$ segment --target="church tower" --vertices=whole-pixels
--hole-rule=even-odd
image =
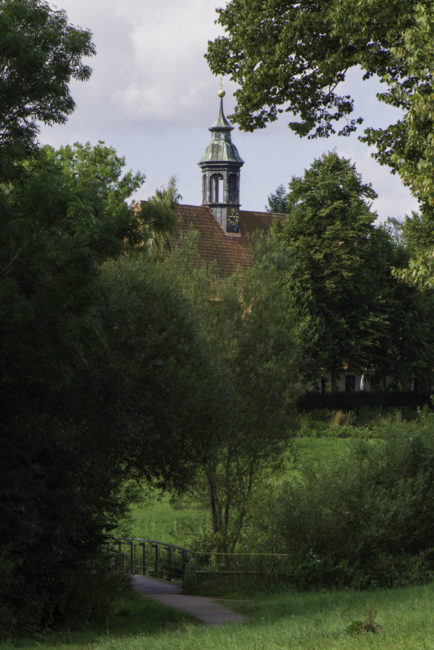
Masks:
[[[212,135],[210,143],[198,164],[202,170],[202,205],[206,205],[211,209],[220,225],[226,233],[235,234],[239,233],[239,206],[240,168],[244,163],[231,139],[231,132],[233,128],[224,115],[223,106],[223,98],[226,92],[221,89],[218,94],[220,98],[220,108],[218,118],[209,129]]]

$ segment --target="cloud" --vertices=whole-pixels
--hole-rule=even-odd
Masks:
[[[161,0],[157,3],[130,0],[116,8],[116,14],[129,23],[128,34],[133,56],[125,79],[112,92],[111,99],[126,117],[143,122],[156,121],[182,123],[191,122],[208,102],[208,97],[215,82],[203,57],[209,39],[213,38],[220,32],[215,23],[215,0]]]
[[[78,103],[85,105],[88,120],[95,114],[96,122],[110,115],[115,122],[127,119],[143,124],[156,123],[186,124],[196,120],[212,100],[217,84],[204,59],[208,41],[221,33],[216,24],[215,0],[88,0],[59,0],[59,5],[67,11],[70,22],[90,29],[93,33],[98,55],[90,61],[93,71],[90,85],[74,84],[74,96]]]

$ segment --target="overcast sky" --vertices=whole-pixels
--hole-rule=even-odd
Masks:
[[[225,3],[221,0],[58,0],[50,5],[67,10],[70,23],[92,30],[98,54],[89,61],[94,71],[89,82],[72,84],[72,91],[77,107],[67,124],[41,130],[40,141],[56,147],[68,143],[104,140],[126,158],[127,167],[146,173],[146,181],[135,198],[147,198],[175,175],[184,203],[199,205],[201,201],[201,178],[198,163],[210,139],[208,128],[216,119],[218,111],[218,81],[211,73],[203,57],[208,41],[222,32],[215,24],[215,7]],[[357,141],[357,137],[313,140],[300,139],[288,129],[284,116],[279,121],[255,133],[243,133],[236,128],[233,132],[233,140],[245,162],[241,172],[241,209],[263,210],[268,196],[281,183],[286,185],[293,175],[300,176],[316,157],[332,149],[353,161],[364,180],[371,183],[379,196],[373,206],[382,221],[389,216],[401,218],[418,206],[399,179],[372,159],[370,149]],[[379,103],[374,96],[379,86],[374,80],[362,83],[356,71],[345,83],[356,99],[356,106],[368,126],[387,125],[396,118],[395,110]],[[225,82],[225,113],[230,116],[233,105],[233,84]]]

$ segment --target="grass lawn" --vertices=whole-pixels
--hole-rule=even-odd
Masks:
[[[152,498],[148,498],[145,502],[133,503],[130,507],[129,519],[121,523],[116,535],[120,536],[137,537],[172,543],[181,546],[188,546],[191,535],[205,525],[207,514],[205,510],[191,498],[187,497],[171,502],[169,495],[165,494],[161,496],[156,493]]]
[[[189,618],[135,594],[130,604],[126,599],[119,604],[104,629],[88,629],[66,635],[23,641],[16,645],[8,643],[0,644],[0,650],[11,650],[16,647],[26,650],[32,648],[66,650],[179,650],[279,650],[302,648],[308,650],[355,650],[364,648],[383,650],[432,650],[434,646],[434,585],[407,588],[361,592],[346,591],[315,593],[284,591],[274,594],[256,594],[231,603],[232,607],[248,616],[248,623],[208,627],[194,624]],[[357,622],[366,620],[367,612],[377,610],[374,622],[377,632],[356,632]]]

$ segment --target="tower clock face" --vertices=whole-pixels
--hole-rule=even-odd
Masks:
[[[233,208],[228,212],[227,221],[227,232],[238,233],[239,231],[239,216],[238,211],[234,208]]]

